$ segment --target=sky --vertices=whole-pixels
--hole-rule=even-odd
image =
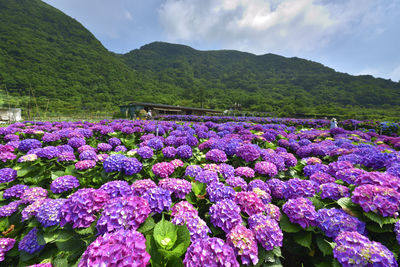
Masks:
[[[259,55],[272,53],[288,57],[297,57],[319,62],[338,71],[356,75],[369,75],[400,82],[400,0],[43,0],[47,3],[57,8],[78,21],[96,36],[108,50],[118,53],[125,53],[155,41],[162,41],[187,45],[199,50],[210,50],[231,49],[248,52]]]

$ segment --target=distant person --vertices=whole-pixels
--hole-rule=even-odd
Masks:
[[[151,119],[152,117],[152,113],[150,109],[149,109],[146,115],[147,119]]]
[[[335,118],[332,118],[330,124],[330,129],[336,128],[337,126],[337,122]]]

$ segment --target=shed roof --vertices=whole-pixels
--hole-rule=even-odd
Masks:
[[[212,113],[222,113],[222,111],[211,109],[200,108],[190,107],[186,107],[171,105],[162,104],[143,102],[132,102],[127,105],[123,105],[120,107],[137,106],[141,106],[155,108],[171,109],[176,110],[185,110],[200,111]]]

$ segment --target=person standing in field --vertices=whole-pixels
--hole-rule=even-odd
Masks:
[[[330,124],[330,129],[336,128],[337,126],[337,122],[335,118],[332,118]]]
[[[152,113],[150,109],[149,109],[146,115],[147,120],[148,119],[151,119],[152,117]]]

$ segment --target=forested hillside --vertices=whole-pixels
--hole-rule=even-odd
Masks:
[[[216,51],[199,51],[187,46],[158,42],[149,44],[123,55],[116,54],[109,51],[86,29],[78,22],[56,9],[38,0],[0,0],[0,87],[1,95],[6,96],[6,88],[12,103],[25,109],[33,105],[49,111],[66,113],[77,112],[114,111],[118,110],[118,106],[132,100],[221,109],[229,109],[235,103],[239,103],[244,110],[273,112],[278,115],[285,116],[297,113],[367,115],[394,117],[400,113],[400,83],[368,76],[353,76],[335,71],[318,63],[298,58],[287,58],[277,55],[269,54],[258,56],[248,53],[224,50]]]

